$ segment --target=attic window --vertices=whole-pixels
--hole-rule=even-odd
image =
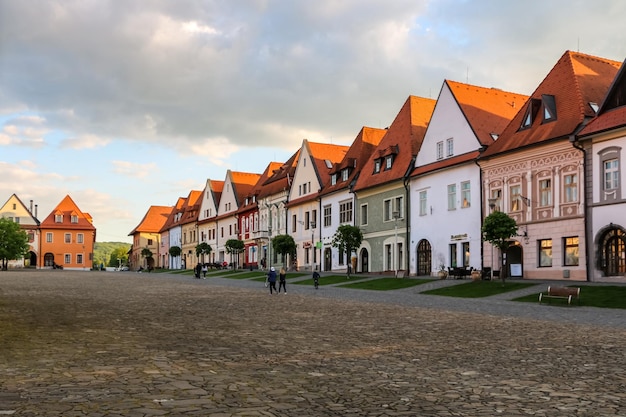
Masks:
[[[331,169],[332,167],[332,162],[330,160],[326,159],[325,162],[326,165],[328,169]]]
[[[331,185],[335,185],[337,181],[337,174],[335,173],[331,175]]]
[[[531,98],[529,101],[520,129],[521,130],[527,129],[531,127],[541,104],[541,100],[539,99]]]
[[[71,215],[71,223],[75,223],[74,224],[78,223],[78,216],[76,214],[72,214],[74,215]]]
[[[491,132],[493,133],[490,133],[491,138],[495,141],[498,139],[499,135],[500,134],[495,133]]]
[[[385,158],[385,169],[387,170],[391,169],[393,162],[393,155],[390,155]]]
[[[346,168],[341,171],[342,176],[342,181],[347,181],[348,179],[349,174],[349,170],[350,169]]]
[[[63,215],[61,214],[56,214],[55,217],[55,223],[62,223],[63,221]]]
[[[589,102],[589,106],[591,107],[595,114],[596,113],[599,111],[599,105],[597,103],[593,102]]]
[[[381,169],[381,159],[376,159],[374,162],[374,173],[379,173]]]
[[[556,106],[555,97],[552,95],[542,95],[543,113],[543,122],[548,122],[557,120]]]

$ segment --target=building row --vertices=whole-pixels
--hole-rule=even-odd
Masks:
[[[458,267],[499,270],[501,256],[506,260],[507,276],[531,279],[620,280],[626,279],[625,176],[620,157],[626,144],[626,80],[621,62],[566,50],[530,96],[445,79],[436,100],[409,95],[391,124],[385,129],[363,127],[349,147],[305,141],[286,162],[270,162],[263,173],[227,171],[224,179],[207,179],[204,190],[193,190],[170,206],[151,206],[134,231],[130,261],[133,267],[191,268],[199,262],[236,264],[246,268],[261,268],[285,262],[289,267],[303,270],[377,272],[424,276],[433,275],[441,268]],[[516,219],[518,232],[503,255],[481,239],[482,220],[496,209]],[[358,225],[365,239],[353,254],[342,253],[332,246],[333,235],[341,224]],[[297,246],[296,255],[284,260],[272,252],[271,238],[286,234],[292,236]],[[241,253],[228,253],[226,242],[233,239],[245,242]],[[195,248],[203,242],[211,246],[210,254],[198,254]],[[141,256],[146,247],[154,256]]]
[[[0,208],[0,217],[18,223],[28,236],[29,249],[27,254],[22,258],[15,260],[9,260],[8,267],[13,268],[31,267],[41,269],[64,268],[74,270],[88,270],[93,268],[93,254],[96,237],[96,232],[91,215],[81,210],[68,194],[61,201],[41,222],[38,218],[38,207],[31,199],[27,207],[17,195],[13,194]]]

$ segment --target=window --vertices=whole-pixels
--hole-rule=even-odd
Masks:
[[[385,169],[387,170],[391,169],[393,160],[393,156],[390,155],[385,158]]]
[[[510,211],[520,211],[521,209],[521,186],[517,185],[510,187]]]
[[[76,257],[76,263],[78,264],[82,264],[83,262],[83,254],[77,254]]]
[[[304,221],[304,230],[309,230],[310,226],[310,214],[307,210],[307,212],[305,212]]]
[[[528,102],[528,104],[525,115],[520,126],[520,130],[527,129],[531,127],[536,117],[538,111],[541,105],[541,99],[531,98]]]
[[[420,191],[419,196],[419,216],[423,216],[427,215],[427,191]]]
[[[362,226],[364,226],[368,224],[368,205],[366,204],[362,204],[364,205],[361,205],[360,224]]]
[[[71,234],[69,233],[65,233],[64,237],[64,241],[67,245],[67,243],[71,243]]]
[[[544,179],[539,181],[540,195],[540,206],[548,206],[552,204],[552,196],[551,179]]]
[[[384,249],[385,253],[386,269],[389,270],[393,269],[393,264],[392,245],[390,244],[386,244]]]
[[[317,226],[317,210],[312,210],[311,212],[311,216],[310,220],[311,222],[311,226],[312,228],[316,228]]]
[[[381,169],[381,161],[380,159],[376,159],[374,162],[374,173],[379,173]]]
[[[552,267],[552,240],[550,239],[538,240],[539,248],[539,267]]]
[[[443,159],[443,142],[441,141],[436,143],[436,154],[437,160],[439,160]]]
[[[462,208],[466,208],[470,207],[471,203],[471,194],[470,183],[471,182],[467,181],[461,183],[461,190]]]
[[[71,262],[71,254],[65,254],[64,257],[64,263],[66,264],[70,264]]]
[[[345,168],[347,169],[343,169],[341,173],[342,175],[342,181],[347,181],[349,176],[349,169]]]
[[[451,184],[447,186],[448,202],[448,210],[455,210],[456,208],[456,184]]]
[[[71,223],[76,223],[74,224],[78,223],[78,216],[76,215],[72,215],[71,218]]]
[[[46,242],[48,243],[52,243],[53,241],[53,234],[51,232],[47,232],[46,235]]]
[[[604,162],[604,190],[610,190],[617,189],[619,184],[619,167],[617,159],[612,159]]]
[[[336,173],[331,175],[331,185],[336,185],[337,179],[337,175]]]
[[[564,190],[565,188],[564,198],[566,203],[574,202],[578,201],[577,175],[578,174],[569,174],[564,176]]]
[[[501,211],[501,204],[502,190],[500,189],[492,189],[491,192],[491,196],[489,200],[490,208],[493,211]],[[493,205],[493,207],[490,206]]]
[[[55,222],[58,223],[62,223],[63,221],[63,215],[61,214],[56,214],[55,217]]]
[[[332,223],[331,220],[331,205],[327,205],[323,207],[324,217],[324,226],[326,227],[330,227]]]
[[[348,223],[352,221],[352,201],[345,201],[347,202],[340,203],[339,207],[340,211],[340,223]]]
[[[451,157],[449,156],[453,156],[454,152],[453,142],[453,138],[450,138],[446,140],[446,156]]]
[[[579,266],[579,237],[565,237],[564,240],[564,266]]]
[[[383,217],[383,221],[390,221],[394,220],[393,215],[394,212],[397,212],[398,218],[404,218],[403,207],[403,196],[399,196],[391,199],[384,200],[383,205],[384,210]]]
[[[82,233],[78,233],[77,236],[77,243],[81,244],[84,243],[84,235]]]
[[[543,122],[555,121],[557,119],[556,106],[555,97],[552,95],[542,95],[542,102],[544,111],[543,112],[543,118],[544,118]]]
[[[148,239],[147,241],[147,245],[151,246],[152,244],[153,246],[153,239]]]
[[[295,232],[296,232],[297,228],[297,219],[296,215],[292,215],[292,231]]]
[[[457,267],[457,244],[455,243],[449,245],[450,257],[450,266],[453,267]]]

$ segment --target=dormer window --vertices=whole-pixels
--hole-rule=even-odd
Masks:
[[[62,223],[63,221],[63,215],[61,214],[55,214],[55,223]]]
[[[539,99],[531,98],[529,101],[520,129],[521,130],[527,129],[531,127],[536,117],[538,111],[541,105],[541,100]]]
[[[337,179],[337,174],[335,173],[331,175],[331,185],[336,185]]]
[[[542,95],[543,113],[543,122],[548,122],[557,120],[556,106],[555,97],[552,95]]]
[[[341,171],[342,176],[342,181],[347,181],[348,179],[349,174],[349,170],[350,169],[346,168]]]
[[[374,162],[374,173],[379,173],[381,169],[381,161],[380,159],[376,159]]]
[[[490,134],[491,138],[495,141],[498,139],[499,135],[499,134],[493,132],[491,133]]]
[[[385,158],[385,169],[387,170],[391,169],[393,162],[393,155],[390,155]]]
[[[597,103],[593,102],[589,102],[589,106],[591,107],[594,112],[595,113],[597,114],[599,110],[599,105]]]
[[[78,222],[78,216],[74,214],[71,217],[71,223],[77,224]]]

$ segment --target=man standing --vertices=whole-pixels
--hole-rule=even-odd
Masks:
[[[268,279],[270,291],[270,294],[273,294],[273,292],[276,292],[276,283],[277,275],[274,267],[271,267],[269,272],[268,273]]]

